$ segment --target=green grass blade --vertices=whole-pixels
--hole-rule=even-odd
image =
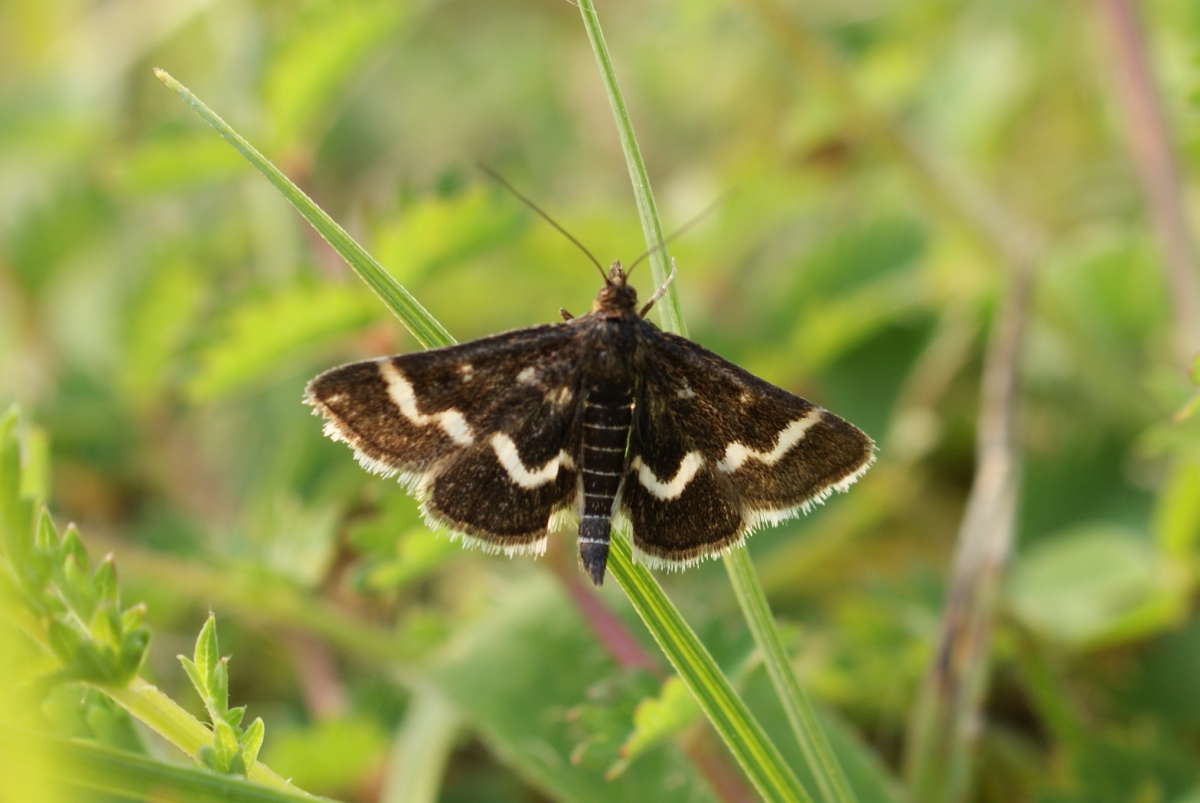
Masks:
[[[787,659],[781,637],[771,615],[765,594],[745,549],[734,549],[724,559],[738,601],[767,667],[770,678],[798,742],[825,799],[839,803],[851,803],[854,799],[845,776],[807,698],[804,694]],[[645,166],[592,0],[580,0],[579,9],[608,95],[632,182],[643,231],[649,249],[663,241],[663,233]],[[660,302],[664,307],[661,316],[664,328],[682,335],[687,335],[674,284]],[[656,285],[665,281],[668,258],[663,247],[652,252],[651,259]],[[737,755],[728,733],[721,734]],[[702,705],[713,719],[713,713],[702,699]],[[667,649],[658,632],[654,637]],[[750,773],[741,754],[737,758]],[[673,665],[677,659],[668,653]]]
[[[789,660],[778,629],[775,625],[766,596],[747,549],[730,550],[723,560],[736,596],[759,650],[773,686],[804,756],[817,782],[823,800],[850,803],[856,799],[839,762],[808,698],[798,681]]]
[[[589,0],[577,3],[610,101],[622,148],[629,171],[640,222],[648,248],[655,248],[648,257],[655,287],[659,287],[667,280],[669,260],[667,247],[654,247],[664,243],[665,237],[645,165],[643,160],[629,113],[619,86],[594,4]],[[671,286],[657,304],[660,319],[667,330],[686,336],[687,332],[675,286]]]
[[[262,154],[189,90],[164,70],[156,69],[155,74],[167,87],[176,91],[212,127],[246,159],[268,179],[380,298],[399,319],[421,345],[427,348],[448,345],[454,342],[448,331],[357,242],[307,195]]]
[[[608,567],[659,646],[764,800],[771,801],[811,801],[810,797],[786,763],[778,750],[720,670],[714,659],[651,574],[644,568],[633,564],[630,545],[625,538],[613,539]]]
[[[267,788],[238,776],[220,774],[208,770],[163,762],[141,755],[82,741],[37,736],[5,729],[0,744],[13,740],[45,742],[46,751],[55,757],[55,764],[64,771],[53,783],[79,795],[78,799],[112,796],[132,800],[185,800],[195,803],[310,803],[330,800],[294,791]],[[154,791],[147,797],[148,790]]]

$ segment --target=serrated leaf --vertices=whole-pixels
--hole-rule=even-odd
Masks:
[[[177,383],[179,368],[174,363],[196,324],[196,317],[208,291],[200,268],[174,258],[165,264],[152,266],[144,284],[128,303],[124,317],[123,358],[120,363],[118,381],[137,403],[149,401],[162,393],[163,389]]]
[[[280,134],[276,146],[285,150],[291,141],[311,136],[311,128],[344,89],[348,76],[397,25],[407,10],[404,3],[378,2],[356,7],[353,14],[345,13],[335,5],[327,6],[326,12],[303,18],[303,26],[287,37],[282,50],[270,58],[264,92],[270,118]]]
[[[237,728],[241,723],[246,712],[246,706],[242,705],[230,709],[224,712],[223,717],[232,727]]]
[[[124,633],[119,656],[118,674],[121,682],[126,682],[138,672],[144,662],[150,638],[150,632],[144,628],[139,628]]]
[[[177,658],[183,667],[197,693],[205,700],[209,697],[208,687],[206,677],[202,671],[195,662],[183,655],[177,655]]]
[[[214,749],[222,772],[230,772],[232,768],[234,759],[239,753],[239,746],[236,732],[232,726],[219,718],[214,724]]]
[[[201,357],[199,370],[188,383],[188,393],[195,401],[208,401],[239,392],[271,375],[292,360],[307,356],[313,349],[335,336],[361,328],[378,317],[378,309],[373,299],[356,287],[302,284],[277,291],[266,297],[245,301],[233,310],[222,327],[222,335],[207,346]]]
[[[609,778],[624,772],[630,762],[646,750],[667,740],[701,716],[701,712],[694,698],[677,676],[673,675],[663,683],[659,696],[643,700],[634,711],[634,729],[620,749],[620,759],[607,773]]]
[[[69,558],[74,562],[74,571],[86,574],[89,568],[89,564],[85,548],[77,528],[74,524],[69,524],[60,545],[59,553],[62,557],[64,565]]]
[[[198,635],[194,648],[193,661],[204,680],[200,687],[207,693],[211,694],[214,673],[219,662],[219,646],[217,636],[215,615],[210,612]]]
[[[36,549],[48,555],[52,555],[59,544],[59,535],[55,524],[47,508],[43,506],[40,511],[34,541]]]
[[[124,610],[122,614],[121,626],[124,632],[128,632],[138,628],[144,623],[146,612],[146,605],[140,602]]]
[[[211,701],[215,710],[213,711],[214,719],[222,718],[228,706],[228,657],[224,657],[219,660],[210,677]]]
[[[91,617],[94,609],[94,598],[92,593],[91,578],[86,569],[86,556],[83,560],[85,565],[81,566],[78,555],[74,553],[68,553],[65,557],[61,568],[60,589],[70,604],[81,618],[87,619]]]
[[[114,653],[119,645],[119,621],[116,612],[108,606],[98,605],[89,622],[89,632],[92,640],[101,646],[113,648]]]
[[[241,739],[243,762],[247,768],[252,767],[256,761],[265,737],[265,725],[261,717],[257,717],[246,729]]]
[[[103,558],[93,575],[93,591],[98,602],[110,604],[115,609],[119,607],[119,591],[115,563],[111,552]]]

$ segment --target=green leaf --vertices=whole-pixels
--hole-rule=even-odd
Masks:
[[[1200,540],[1200,463],[1181,456],[1171,468],[1157,500],[1154,518],[1156,540],[1166,555],[1185,563],[1194,553]]]
[[[663,803],[712,801],[711,791],[675,744],[665,743],[648,750],[620,776],[606,781],[603,770],[615,761],[616,753],[589,755],[586,762],[577,757],[578,733],[568,712],[592,697],[595,686],[620,672],[554,582],[546,575],[530,573],[494,603],[487,615],[463,630],[429,667],[428,679],[463,719],[463,725],[479,735],[491,752],[549,799],[583,803],[654,800]],[[633,710],[638,697],[609,700],[611,708]],[[559,661],[530,659],[530,655],[570,656],[568,672]],[[613,688],[637,690],[622,683]]]
[[[246,712],[246,706],[243,705],[232,708],[223,713],[223,717],[232,727],[236,728],[240,726]]]
[[[110,553],[104,557],[93,575],[93,588],[98,602],[107,606],[111,606],[114,610],[119,608],[119,591],[114,558]],[[117,624],[118,631],[121,625]]]
[[[671,738],[680,730],[694,721],[701,712],[694,698],[679,678],[673,675],[664,682],[659,696],[643,700],[636,708],[633,721],[634,729],[620,749],[620,761],[609,770],[608,777],[614,777],[624,771],[630,762],[649,748]]]
[[[357,4],[352,14],[335,4],[325,6],[322,12],[299,16],[303,23],[285,39],[283,48],[270,59],[265,88],[267,108],[278,135],[275,146],[285,148],[313,137],[313,127],[327,118],[329,107],[343,97],[351,72],[371,54],[399,24],[407,13],[409,4],[402,2],[370,2]]]
[[[210,612],[197,637],[194,648],[193,659],[194,664],[203,680],[198,689],[202,695],[211,695],[213,691],[213,679],[220,661],[215,615]]]
[[[323,344],[333,337],[359,329],[374,320],[377,314],[373,300],[356,288],[335,285],[327,286],[301,284],[280,290],[264,298],[252,300],[235,307],[221,326],[222,334],[203,351],[198,372],[188,383],[189,393],[195,401],[207,401],[228,396],[243,390],[273,374],[291,361],[306,358],[313,348]]]
[[[149,273],[127,304],[124,315],[123,358],[119,364],[119,382],[136,404],[145,404],[179,382],[180,367],[174,363],[194,329],[208,290],[201,269],[175,255],[151,266]]]
[[[183,667],[197,693],[203,698],[207,699],[208,695],[206,676],[200,668],[195,662],[183,655],[177,655],[177,658]]]
[[[257,717],[247,728],[240,739],[242,760],[247,768],[252,767],[256,761],[265,737],[265,724],[261,717]],[[244,706],[234,710],[245,712]],[[241,716],[237,716],[240,723]]]
[[[1049,638],[1077,647],[1117,643],[1159,631],[1175,623],[1186,611],[1187,599],[1185,578],[1158,555],[1151,544],[1129,532],[1109,526],[1095,525],[1076,529],[1046,538],[1017,560],[1008,589],[1009,602],[1015,614],[1031,628]]]
[[[157,760],[141,755],[77,740],[48,739],[30,734],[14,734],[7,730],[0,733],[4,750],[11,750],[13,739],[33,740],[58,756],[57,777],[42,779],[67,786],[72,792],[67,800],[93,800],[118,795],[123,799],[146,800],[147,790],[155,790],[155,800],[187,801],[193,803],[317,803],[325,799],[304,794],[298,791],[272,788],[244,779]]]
[[[174,134],[139,142],[119,166],[120,172],[118,179],[122,190],[128,193],[142,193],[180,191],[194,186],[211,184],[246,171],[245,161],[239,159],[226,147],[206,136]]]
[[[224,772],[235,771],[233,765],[235,756],[239,753],[240,747],[235,729],[223,720],[219,719],[214,722],[214,742],[215,760],[218,762],[216,768]]]

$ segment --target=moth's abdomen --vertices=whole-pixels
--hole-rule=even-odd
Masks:
[[[581,561],[596,585],[600,585],[604,577],[611,533],[611,518],[625,465],[625,451],[632,420],[633,394],[629,387],[601,381],[590,387],[584,401],[581,466],[584,496],[584,503],[578,539]]]

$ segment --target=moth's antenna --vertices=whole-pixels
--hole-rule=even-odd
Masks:
[[[726,199],[729,193],[727,192],[719,196],[702,210],[653,247],[648,249],[635,259],[625,271],[626,278],[637,265],[654,252],[664,247],[670,242],[692,228],[711,213],[718,205]]]
[[[608,278],[601,264],[585,246],[547,213],[519,191],[499,173],[486,164],[477,163],[479,168],[504,187],[517,198],[549,223],[582,251],[597,268],[607,284]]]

